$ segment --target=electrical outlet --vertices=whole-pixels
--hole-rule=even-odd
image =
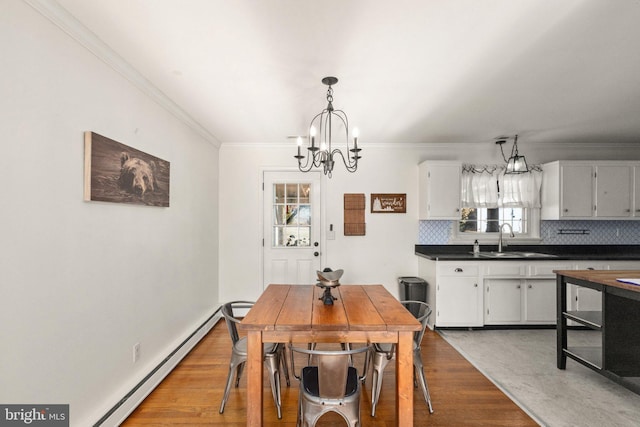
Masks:
[[[139,360],[140,354],[140,343],[136,343],[133,347],[133,363],[135,363]]]

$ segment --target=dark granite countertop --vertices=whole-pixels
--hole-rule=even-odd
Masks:
[[[503,251],[533,252],[554,255],[554,257],[498,258],[502,261],[521,261],[525,259],[529,261],[578,260],[599,260],[640,261],[640,245],[508,245]],[[482,261],[496,261],[496,258],[473,256],[473,245],[415,245],[415,254],[422,257],[433,260]],[[497,251],[497,245],[481,245],[481,251]]]

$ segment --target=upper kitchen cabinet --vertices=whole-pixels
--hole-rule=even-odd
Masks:
[[[634,192],[640,192],[634,182],[640,182],[640,178],[635,178],[634,173],[640,173],[640,162],[614,161],[557,161],[543,165],[542,203],[541,216],[543,220],[574,219],[620,219],[640,217],[640,198],[634,196]],[[638,205],[638,213],[634,208],[634,203]]]
[[[461,180],[462,166],[460,162],[438,161],[427,161],[419,164],[419,219],[424,220],[460,220],[461,188]]]

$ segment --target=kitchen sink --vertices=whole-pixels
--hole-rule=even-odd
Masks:
[[[513,251],[505,251],[501,252],[493,251],[491,252],[481,252],[478,254],[480,257],[501,259],[502,258],[553,258],[557,256],[555,255],[535,252]]]

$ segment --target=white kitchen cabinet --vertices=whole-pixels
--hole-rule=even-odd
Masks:
[[[596,187],[595,208],[595,216],[605,218],[629,218],[632,214],[631,208],[632,202],[633,168],[631,165],[623,164],[604,164],[595,166],[595,183]]]
[[[461,180],[462,166],[460,162],[438,161],[429,161],[419,164],[419,219],[424,220],[460,220],[461,188]]]
[[[556,314],[556,284],[555,279],[485,279],[484,283],[485,289],[485,324],[490,325],[546,324],[555,324]]]
[[[485,291],[485,324],[514,324],[521,323],[522,289],[521,291],[522,284],[520,279],[485,279],[484,283]]]
[[[635,211],[633,204],[634,200],[638,200],[640,209],[640,200],[634,196],[640,189],[636,187],[635,183],[640,181],[640,176],[636,180],[635,172],[639,162],[619,161],[557,161],[542,165],[543,171],[543,179],[541,201],[541,219],[546,220],[571,219],[612,219],[633,218]],[[640,218],[640,210],[636,217]]]
[[[483,326],[483,293],[479,273],[480,268],[479,263],[473,262],[436,261],[421,259],[419,263],[419,275],[428,282],[428,293],[427,302],[431,305],[433,313],[429,321],[431,326],[444,327],[464,327]]]
[[[560,171],[561,176],[560,183],[560,187],[561,195],[559,200],[561,217],[566,218],[571,218],[592,217],[594,203],[593,198],[593,192],[592,167],[589,165],[562,165]]]
[[[437,285],[437,294],[438,306],[435,314],[436,316],[435,322],[436,326],[450,327],[459,326],[469,327],[476,326],[482,326],[483,322],[480,315],[482,308],[482,292],[478,282],[477,278],[463,277],[449,277],[441,279]]]
[[[637,270],[640,265],[638,261],[603,261],[544,260],[528,261],[524,260],[445,261],[431,260],[419,257],[419,276],[428,282],[427,301],[433,309],[433,313],[429,320],[431,327],[480,327],[486,325],[552,325],[556,323],[556,276],[553,270],[595,269],[600,270]],[[569,306],[573,311],[590,310],[600,307],[600,294],[586,288],[580,288],[567,284],[567,291]]]
[[[634,178],[633,185],[633,214],[632,212],[634,218],[640,218],[640,164],[633,167],[634,172],[633,174]]]
[[[556,279],[527,279],[524,284],[523,292],[524,294],[524,301],[523,305],[524,309],[522,321],[528,324],[556,324]]]
[[[483,275],[485,299],[484,320],[486,325],[522,325],[541,324],[550,325],[556,323],[556,283],[554,270],[573,269],[573,263],[569,261],[528,261],[522,262],[499,261],[483,263]]]

